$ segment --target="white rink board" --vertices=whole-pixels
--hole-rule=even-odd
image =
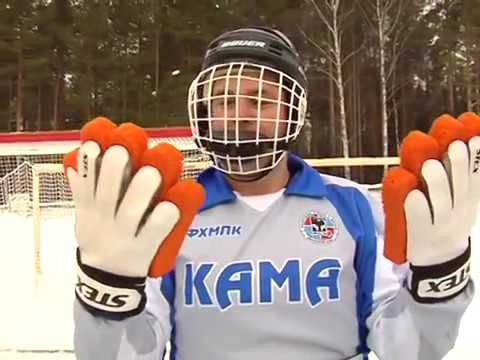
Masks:
[[[42,234],[41,256],[43,275],[38,279],[34,277],[33,234],[32,219],[12,214],[0,214],[0,279],[4,295],[0,296],[0,360],[74,360],[73,349],[73,316],[72,307],[75,281],[74,270],[75,243],[73,233],[73,216],[68,216],[43,220],[41,228]],[[478,322],[480,322],[480,297],[478,294],[462,320],[459,338],[455,348],[444,359],[455,360],[480,359],[480,348],[478,344]],[[475,281],[480,284],[480,223],[477,223],[473,238],[474,252],[472,262]]]

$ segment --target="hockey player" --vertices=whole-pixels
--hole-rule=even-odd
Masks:
[[[222,34],[208,46],[201,73],[193,80],[187,100],[192,133],[200,149],[211,157],[213,165],[202,173],[197,182],[179,182],[181,157],[173,148],[163,145],[147,150],[145,133],[133,124],[115,125],[106,118],[97,118],[82,129],[82,147],[65,158],[65,167],[75,200],[78,273],[75,308],[75,349],[78,360],[160,360],[169,341],[172,345],[171,358],[183,360],[272,359],[321,360],[366,359],[370,350],[383,360],[440,360],[454,345],[462,315],[473,297],[473,284],[469,277],[470,235],[480,197],[480,119],[470,113],[455,119],[446,115],[437,120],[428,134],[413,132],[402,142],[400,167],[391,170],[384,179],[383,206],[356,183],[319,173],[289,151],[303,127],[307,102],[307,81],[294,46],[281,32],[266,28],[244,28]]]

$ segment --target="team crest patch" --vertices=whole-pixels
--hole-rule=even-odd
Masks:
[[[315,211],[310,211],[304,218],[301,227],[301,231],[304,236],[308,239],[313,241],[320,242],[326,244],[333,242],[336,238],[338,233],[338,229],[334,220],[331,216],[327,215],[321,215]]]

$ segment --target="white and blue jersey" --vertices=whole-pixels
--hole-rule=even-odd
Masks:
[[[462,294],[447,302],[433,305],[417,304],[403,286],[409,269],[392,265],[383,255],[383,214],[380,202],[354,183],[340,178],[321,175],[297,157],[290,155],[288,161],[291,178],[284,192],[266,210],[258,211],[237,198],[221,172],[208,168],[198,179],[207,193],[205,204],[192,225],[172,271],[161,279],[147,279],[147,308],[139,315],[118,322],[92,316],[77,302],[75,306],[75,346],[78,359],[132,359],[161,360],[167,341],[172,344],[171,358],[181,360],[276,359],[316,360],[365,359],[371,348],[380,359],[438,360],[453,346],[461,317],[473,295],[473,283]]]

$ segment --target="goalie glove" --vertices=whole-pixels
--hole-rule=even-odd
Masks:
[[[458,295],[468,283],[470,268],[470,233],[477,217],[480,195],[480,118],[472,113],[465,113],[457,120],[445,114],[434,122],[428,135],[417,131],[412,132],[405,138],[400,149],[400,166],[389,170],[383,180],[383,189],[382,194],[385,213],[385,256],[398,264],[409,261],[411,270],[408,281],[408,288],[415,300],[426,303],[445,301]]]
[[[118,127],[107,118],[97,118],[83,126],[81,133],[82,147],[64,157],[64,166],[75,204],[75,234],[77,242],[78,281],[75,289],[77,298],[90,312],[118,319],[137,314],[143,310],[146,301],[144,289],[147,275],[158,278],[173,268],[177,254],[194,217],[203,202],[204,196],[202,187],[194,181],[179,181],[182,170],[182,154],[171,145],[161,144],[151,149],[147,148],[148,139],[144,130],[128,122]]]

